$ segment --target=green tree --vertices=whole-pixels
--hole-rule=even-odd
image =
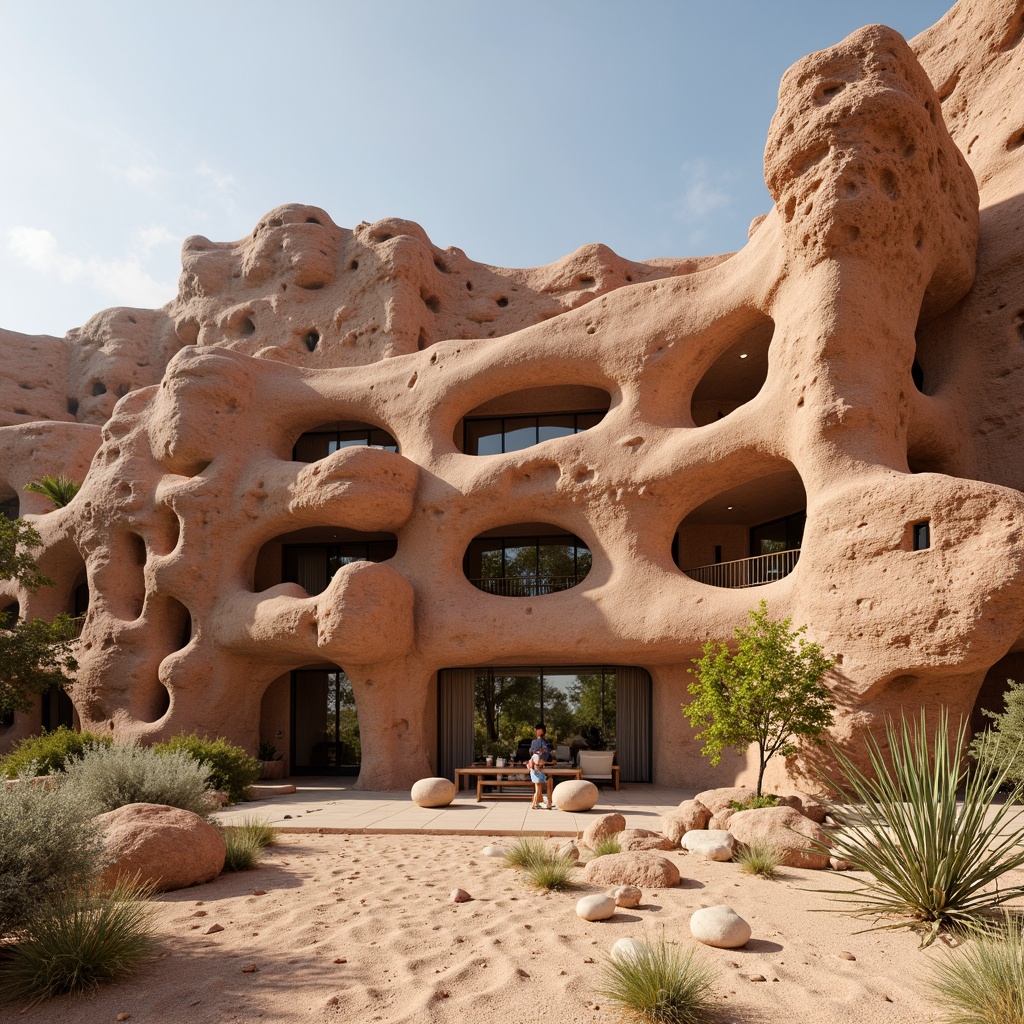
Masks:
[[[47,497],[58,509],[70,503],[80,489],[80,484],[61,474],[55,477],[47,475],[42,477],[38,480],[25,485],[24,490]]]
[[[983,714],[994,721],[991,727],[976,734],[970,746],[970,752],[982,768],[991,772],[1005,771],[1008,782],[1024,786],[1024,683],[1007,679],[1008,688],[1004,695],[1005,709],[1001,714],[983,709]]]
[[[23,622],[9,621],[11,615],[0,612],[0,713],[30,710],[35,696],[54,686],[65,686],[78,665],[71,652],[71,644],[78,632],[74,619],[62,613],[49,623],[38,618]],[[41,545],[40,537],[33,527],[19,519],[11,521],[0,516],[0,579],[14,581],[27,590],[34,591],[43,586],[52,586],[53,582],[39,571],[31,553]]]
[[[682,709],[704,744],[702,754],[714,765],[719,763],[724,748],[733,746],[741,752],[756,742],[760,758],[756,794],[760,797],[765,766],[774,755],[786,756],[796,752],[795,739],[800,736],[822,744],[821,734],[831,725],[836,705],[822,679],[834,664],[817,644],[802,639],[806,626],[791,631],[791,619],[776,621],[769,618],[766,602],[762,600],[758,609],[749,611],[750,626],[735,629],[735,651],[726,645],[709,642],[702,649],[703,655],[688,672],[696,677],[687,687],[695,699]]]

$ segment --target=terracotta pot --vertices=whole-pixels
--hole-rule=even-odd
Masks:
[[[261,761],[261,779],[283,779],[285,776],[285,764],[283,759],[269,761]]]

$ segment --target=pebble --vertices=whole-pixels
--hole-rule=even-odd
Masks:
[[[481,850],[481,855],[489,857],[501,857],[503,858],[507,856],[507,851],[499,845],[493,844],[485,847]]]
[[[465,889],[457,888],[450,893],[450,901],[454,903],[463,903],[471,901],[473,898]]]
[[[856,961],[857,958],[851,953],[847,951],[843,951],[837,954],[841,958],[850,961]]]
[[[760,975],[752,975],[747,979],[751,982],[766,982],[766,976],[758,974]]]
[[[241,969],[241,973],[254,973],[258,971],[257,965],[253,964],[249,964]]]
[[[576,914],[585,921],[599,921],[609,919],[616,913],[616,902],[613,897],[600,894],[582,897],[576,904]]]
[[[114,1020],[118,1021],[126,1021],[131,1019],[131,1014],[126,1012],[118,1013]]]
[[[730,907],[725,904],[695,910],[690,919],[690,931],[694,938],[706,945],[721,948],[739,948],[746,944],[752,933],[751,926]]]
[[[614,898],[618,907],[629,908],[635,908],[640,905],[643,897],[642,891],[638,887],[630,885],[619,886],[608,895]]]
[[[347,958],[339,958],[334,958],[333,964],[343,964],[347,963]]]
[[[261,889],[253,889],[253,896],[259,896],[266,895],[268,891]]]
[[[214,923],[208,928],[204,934],[208,935],[217,933],[223,931],[224,927],[216,923]]]

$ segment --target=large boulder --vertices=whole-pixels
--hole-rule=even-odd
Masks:
[[[737,811],[729,820],[729,830],[737,842],[744,845],[762,844],[770,846],[778,851],[781,857],[781,864],[786,866],[819,869],[827,868],[829,864],[829,852],[812,844],[825,842],[826,836],[822,828],[794,808],[786,806]]]
[[[136,878],[158,891],[169,891],[207,882],[218,876],[224,865],[226,850],[224,838],[215,827],[193,812],[160,804],[134,803],[97,816],[96,820],[101,832],[105,849],[110,860],[101,877],[101,886],[112,888],[118,881]]]
[[[780,804],[792,807],[818,824],[822,824],[827,812],[825,806],[814,797],[804,793],[794,792],[779,796]]]
[[[663,835],[677,845],[685,832],[706,828],[711,816],[711,812],[705,805],[696,800],[685,800],[680,803],[678,808],[663,815],[661,819],[661,830]]]
[[[622,852],[628,852],[644,850],[671,850],[677,845],[660,833],[644,829],[625,829],[616,835]]]
[[[570,812],[591,810],[597,803],[599,796],[599,791],[596,785],[589,781],[570,779],[562,782],[555,786],[552,796],[553,803],[561,810]]]
[[[456,785],[448,778],[433,777],[418,780],[411,788],[411,799],[420,807],[431,808],[449,806],[456,794]]]
[[[670,887],[680,884],[680,872],[675,863],[667,858],[652,852],[643,851],[607,855],[590,860],[584,870],[584,879],[589,882],[605,886],[631,885],[643,889],[653,889]]]
[[[582,843],[592,850],[603,840],[615,835],[625,829],[625,818],[617,812],[602,815],[589,824],[583,834]]]
[[[721,830],[695,830],[685,834],[681,842],[681,846],[690,852],[713,861],[728,861],[732,858],[734,843],[734,838],[729,831]]]
[[[748,942],[752,933],[751,926],[727,905],[718,905],[697,910],[693,913],[690,920],[690,928],[692,936],[703,944],[719,948],[740,948]]]
[[[727,787],[704,791],[696,795],[695,800],[707,808],[712,816],[716,815],[721,811],[727,809],[732,802],[742,803],[754,797],[755,791],[747,787]]]

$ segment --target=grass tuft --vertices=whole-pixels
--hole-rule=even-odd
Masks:
[[[529,882],[537,888],[548,891],[564,891],[572,888],[574,884],[572,878],[574,864],[573,860],[559,856],[557,852],[547,853],[546,859],[532,864],[526,868],[525,873]]]
[[[729,807],[737,811],[752,809],[760,809],[779,806],[779,796],[772,794],[761,794],[752,796],[743,801],[729,801]]]
[[[929,744],[924,711],[912,728],[904,717],[900,728],[889,722],[884,745],[868,736],[869,773],[862,772],[841,750],[833,748],[842,781],[852,795],[852,803],[833,809],[845,824],[831,836],[831,855],[851,862],[855,869],[868,872],[873,878],[848,890],[824,890],[859,916],[879,917],[896,915],[911,920],[879,927],[915,927],[923,932],[922,945],[929,945],[945,926],[969,927],[983,920],[989,911],[1024,894],[1024,885],[998,886],[999,877],[1024,864],[1024,825],[1014,820],[1024,792],[1019,784],[1004,804],[992,806],[1005,778],[1005,770],[989,774],[962,769],[959,755],[968,738],[964,723],[952,738],[944,712]]]
[[[755,842],[744,846],[733,856],[735,860],[745,872],[769,880],[775,879],[782,857],[777,848],[768,843]]]
[[[24,936],[7,948],[0,966],[0,999],[35,1002],[65,994],[78,994],[129,975],[153,957],[153,945],[149,891],[134,884],[121,884],[106,896],[73,889],[40,909]]]
[[[277,829],[266,819],[255,815],[245,815],[238,826],[234,826],[237,830],[249,833],[259,844],[261,848],[276,844],[278,835]]]
[[[1007,914],[1001,924],[977,927],[968,932],[967,941],[956,950],[934,964],[930,980],[936,1001],[944,1012],[944,1019],[952,1024],[1021,1024],[1024,1020],[1024,917]]]
[[[592,859],[607,855],[621,853],[621,845],[616,837],[612,836],[599,841],[592,851]]]
[[[253,870],[261,864],[264,848],[257,835],[252,832],[240,827],[227,827],[222,830],[226,845],[226,855],[223,871],[230,872]]]
[[[646,944],[640,953],[606,961],[603,971],[601,995],[610,1000],[636,1020],[651,1024],[701,1024],[714,1018],[718,1009],[711,989],[717,975],[711,966],[697,957],[693,948],[684,954],[676,947],[663,941]]]
[[[535,865],[544,862],[548,857],[548,853],[544,844],[540,839],[532,837],[523,837],[516,840],[509,849],[506,855],[506,864],[519,868],[530,869]]]

